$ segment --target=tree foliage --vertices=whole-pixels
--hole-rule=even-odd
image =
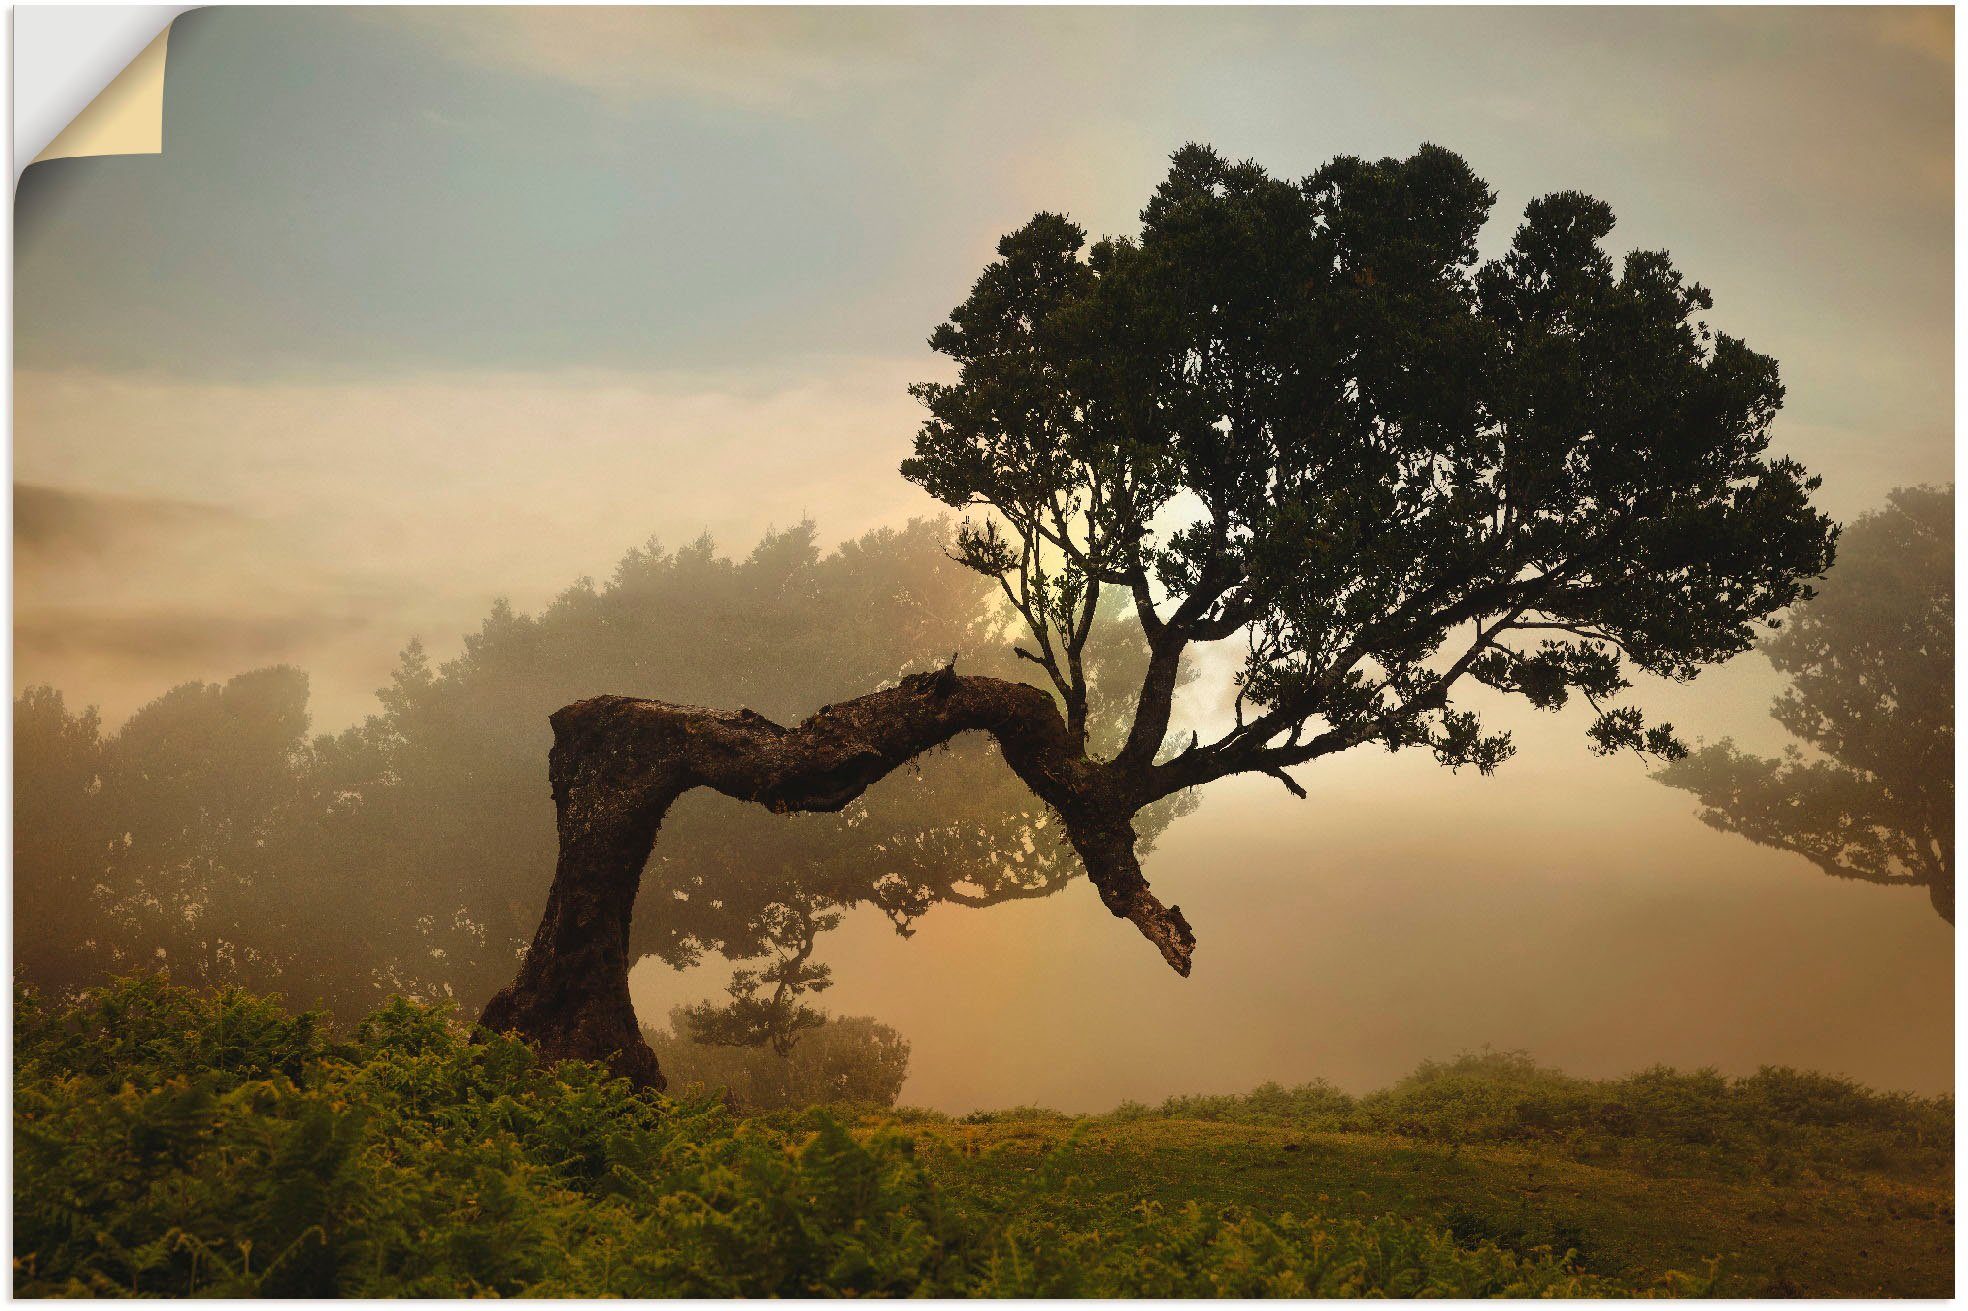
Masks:
[[[1679,741],[1622,700],[1631,668],[1680,680],[1739,651],[1830,562],[1833,529],[1807,500],[1816,480],[1767,449],[1782,395],[1776,362],[1706,324],[1711,297],[1659,251],[1610,256],[1611,208],[1576,192],[1534,200],[1505,255],[1481,262],[1476,241],[1495,196],[1456,155],[1428,145],[1406,160],[1339,158],[1300,182],[1188,145],[1142,211],[1140,235],[1094,242],[1068,218],[1044,212],[1011,235],[930,344],[959,364],[958,379],[914,389],[930,413],[903,474],[949,505],[981,510],[961,536],[963,562],[1002,587],[1031,632],[1026,654],[1066,702],[1070,729],[1083,719],[1081,652],[1090,617],[1114,589],[1130,598],[1152,654],[1120,765],[1143,800],[1241,771],[1273,773],[1297,791],[1290,768],[1365,743],[1429,749],[1447,766],[1493,770],[1513,748],[1451,699],[1464,678],[1552,710],[1578,694],[1594,706],[1593,748],[1678,755]],[[1161,760],[1171,681],[1187,647],[1232,639],[1244,647],[1232,720],[1219,735]]]
[[[1785,628],[1761,645],[1762,652],[1790,684],[1774,703],[1771,716],[1796,740],[1779,758],[1757,756],[1724,739],[1659,772],[1660,781],[1696,794],[1704,823],[1804,857],[1835,878],[1926,889],[1937,912],[1951,924],[1954,912],[1954,687],[1953,576],[1954,494],[1951,486],[1897,489],[1883,508],[1856,520],[1844,530],[1838,564],[1815,597],[1799,605]]]

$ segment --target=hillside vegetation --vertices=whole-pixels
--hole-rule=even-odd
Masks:
[[[124,980],[70,1004],[16,996],[15,1291],[22,1295],[1138,1295],[1587,1295],[1761,1293],[1946,1295],[1952,1268],[1952,1101],[1875,1094],[1840,1080],[1773,1070],[1745,1081],[1659,1071],[1605,1084],[1565,1078],[1510,1055],[1428,1065],[1395,1087],[1358,1100],[1323,1085],[1129,1107],[1091,1118],[1028,1110],[961,1117],[851,1106],[739,1116],[713,1096],[676,1100],[633,1093],[593,1065],[544,1065],[520,1042],[469,1039],[452,1014],[395,1000],[347,1032],[244,992],[198,993],[151,978]]]

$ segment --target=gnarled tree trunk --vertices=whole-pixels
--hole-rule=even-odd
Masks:
[[[829,707],[790,729],[747,710],[730,713],[609,695],[578,702],[555,712],[549,769],[561,848],[547,909],[516,980],[490,1000],[479,1022],[492,1031],[519,1033],[547,1057],[603,1060],[640,1086],[664,1086],[654,1055],[641,1038],[628,989],[630,921],[641,875],[666,810],[683,792],[702,786],[782,812],[840,810],[888,772],[964,731],[988,731],[1019,778],[1062,816],[1072,843],[1110,911],[1135,923],[1179,973],[1187,975],[1194,939],[1178,907],[1163,907],[1150,891],[1136,860],[1131,817],[1143,802],[1123,772],[1085,758],[1049,695],[1026,685],[945,670],[906,677],[900,685]]]

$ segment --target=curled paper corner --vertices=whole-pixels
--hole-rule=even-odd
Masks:
[[[163,148],[163,108],[169,37],[173,19],[67,124],[31,162],[110,155],[160,154]]]

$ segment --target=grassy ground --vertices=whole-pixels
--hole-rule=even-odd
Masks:
[[[1033,1109],[967,1116],[845,1107],[740,1115],[712,1095],[676,1100],[634,1091],[597,1065],[543,1063],[517,1039],[471,1035],[454,1014],[393,1001],[347,1032],[247,993],[197,994],[153,978],[125,980],[68,1003],[17,993],[14,1014],[14,1258],[17,1295],[384,1296],[1567,1296],[1684,1295],[1945,1296],[1951,1293],[1953,1101],[1877,1093],[1839,1079],[1778,1069],[1742,1079],[1652,1069],[1622,1080],[1577,1080],[1506,1053],[1429,1064],[1390,1088],[1357,1099],[1321,1083],[1073,1117]]]
[[[1448,1145],[1377,1134],[1305,1131],[1273,1125],[1162,1118],[1127,1121],[1014,1117],[981,1124],[935,1123],[912,1126],[919,1141],[942,1148],[921,1154],[933,1178],[962,1203],[986,1212],[1046,1217],[1076,1230],[1119,1226],[1141,1202],[1243,1206],[1259,1212],[1368,1217],[1389,1213],[1432,1221],[1466,1244],[1487,1240],[1508,1250],[1574,1249],[1579,1267],[1635,1288],[1652,1286],[1670,1271],[1705,1273],[1717,1257],[1718,1296],[1950,1296],[1953,1288],[1953,1197],[1946,1181],[1909,1182],[1863,1173],[1835,1179],[1795,1178],[1786,1182],[1578,1161],[1552,1147],[1497,1144]]]

